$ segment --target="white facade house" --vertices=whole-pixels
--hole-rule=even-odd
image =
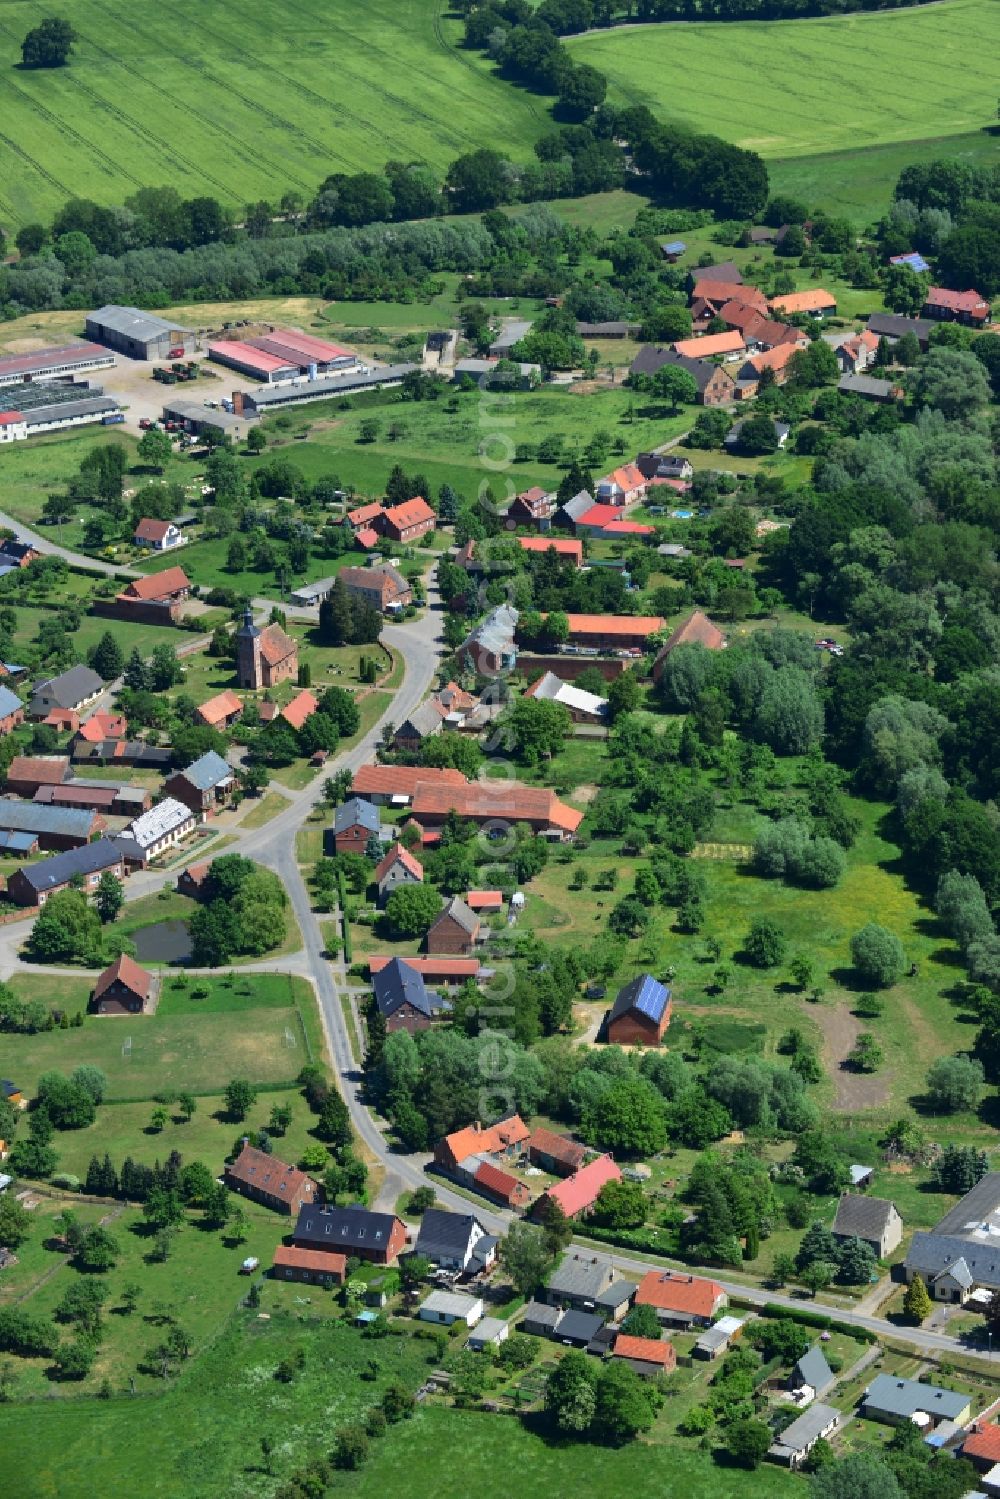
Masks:
[[[463,1322],[472,1329],[483,1317],[483,1302],[481,1298],[476,1298],[457,1292],[434,1290],[427,1298],[418,1310],[418,1317],[423,1320],[446,1326],[450,1326],[459,1321]]]
[[[19,411],[7,411],[0,414],[0,443],[4,443],[26,439],[28,434],[26,419]]]
[[[134,821],[125,832],[138,846],[147,862],[156,857],[165,850],[177,844],[195,829],[198,820],[190,809],[174,798],[166,798]]]

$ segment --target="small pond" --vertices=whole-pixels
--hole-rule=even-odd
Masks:
[[[192,946],[187,922],[179,918],[161,922],[139,929],[132,934],[137,960],[176,963],[184,962],[191,956]]]

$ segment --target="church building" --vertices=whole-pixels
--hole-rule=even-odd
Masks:
[[[238,683],[241,687],[253,690],[272,688],[281,682],[296,679],[298,670],[297,644],[278,624],[273,623],[261,628],[254,624],[251,609],[247,607],[243,623],[236,634]]]

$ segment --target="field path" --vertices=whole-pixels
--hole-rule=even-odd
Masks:
[[[812,1008],[814,1018],[823,1035],[823,1062],[835,1085],[834,1109],[841,1113],[850,1113],[878,1108],[888,1100],[889,1084],[886,1076],[855,1072],[845,1064],[863,1027],[849,1009],[850,1001],[845,998],[835,1005],[818,1005]]]

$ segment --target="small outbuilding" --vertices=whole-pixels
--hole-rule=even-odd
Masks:
[[[459,1292],[434,1290],[427,1298],[418,1310],[418,1318],[422,1320],[450,1326],[459,1321],[463,1322],[472,1329],[483,1317],[483,1303],[481,1298],[469,1296]]]
[[[482,1351],[488,1347],[499,1347],[509,1336],[510,1328],[507,1320],[495,1317],[484,1317],[470,1334],[466,1346],[474,1351]]]

